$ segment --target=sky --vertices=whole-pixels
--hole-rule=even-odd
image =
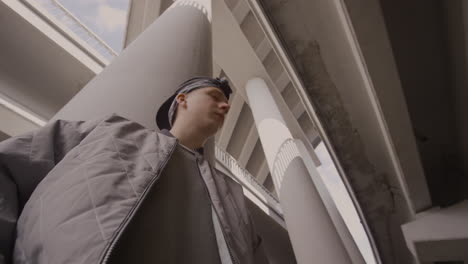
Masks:
[[[372,264],[376,263],[366,234],[347,190],[324,144],[322,142],[315,148],[315,152],[321,162],[321,166],[317,167],[317,169],[334,202],[338,210],[342,216],[348,228],[363,256],[367,264]]]
[[[127,13],[129,2],[129,0],[57,0],[84,24],[103,40],[118,53],[122,50],[127,20]]]

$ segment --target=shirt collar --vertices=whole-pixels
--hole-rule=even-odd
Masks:
[[[162,129],[161,132],[163,134],[170,137],[175,138],[175,136],[167,129]],[[204,153],[204,149],[205,148],[201,147],[194,150],[200,154],[203,155]],[[183,146],[183,145],[179,143],[181,142],[178,143]],[[187,146],[186,148],[188,148]]]

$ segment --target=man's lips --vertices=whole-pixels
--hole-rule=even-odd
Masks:
[[[216,113],[214,114],[218,116],[222,119],[224,119],[224,115],[220,113]]]

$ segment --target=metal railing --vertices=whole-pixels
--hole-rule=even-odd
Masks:
[[[273,164],[273,168],[272,175],[274,182],[275,186],[281,187],[286,170],[294,158],[300,156],[299,151],[297,147],[294,139],[288,139],[283,142],[278,151],[274,160]]]
[[[261,200],[269,207],[274,210],[277,214],[281,216],[283,215],[281,207],[278,199],[266,188],[253,177],[247,170],[240,166],[236,159],[226,152],[215,146],[215,155],[216,159],[222,163],[238,180],[249,185],[257,192],[256,196],[260,195]]]
[[[22,0],[22,2],[33,8],[36,13],[41,13],[43,18],[48,18],[52,17],[57,21],[47,21],[51,24],[56,24],[59,22],[65,26],[79,38],[106,60],[108,60],[103,63],[107,64],[111,60],[118,55],[109,45],[85,25],[57,0]],[[43,10],[37,9],[37,5],[39,5]],[[44,9],[48,14],[43,14]],[[66,36],[70,38],[74,38],[71,36]]]

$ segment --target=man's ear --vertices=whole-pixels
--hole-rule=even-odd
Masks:
[[[187,103],[186,102],[186,94],[178,94],[176,97],[177,102],[179,105]]]

